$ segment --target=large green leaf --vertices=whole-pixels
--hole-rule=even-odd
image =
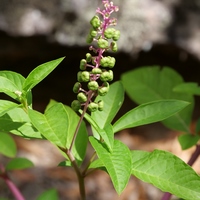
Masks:
[[[132,158],[131,155],[130,151],[126,145],[125,145],[120,141],[116,140],[114,141],[113,150],[112,152],[108,151],[105,145],[93,137],[91,136],[89,139],[93,147],[96,151],[99,158],[102,162],[111,178],[112,181],[116,191],[119,194],[123,191],[127,184],[129,180],[131,173]]]
[[[29,168],[34,166],[32,162],[29,160],[25,158],[21,158],[17,157],[19,158],[14,158],[7,163],[6,168],[7,172],[9,170],[16,170]]]
[[[125,114],[119,119],[115,122],[113,126],[114,132],[116,132],[126,128],[130,128],[142,125],[156,122],[161,121],[169,117],[178,112],[187,106],[189,103],[184,101],[176,100],[159,100],[161,101],[156,101],[144,104],[141,105],[131,110]]]
[[[8,132],[27,138],[36,138],[40,139],[43,138],[39,132],[34,128],[26,112],[21,108],[15,108],[11,110],[10,110],[5,114],[0,117],[0,131],[4,132]]]
[[[75,130],[79,120],[79,116],[69,107],[64,105],[61,103],[55,103],[47,109],[46,109],[44,114],[34,110],[29,110],[28,113],[31,120],[33,124],[43,136],[55,145],[57,146],[65,149],[70,147]],[[84,123],[82,123],[77,136],[74,147],[72,150],[77,160],[81,162],[85,155],[87,144],[87,132],[86,127]]]
[[[110,86],[109,93],[104,96],[96,96],[98,97],[94,100],[97,102],[100,100],[103,100],[104,102],[104,106],[103,111],[97,111],[92,113],[91,116],[93,120],[97,123],[99,127],[103,129],[107,124],[110,124],[120,108],[123,102],[124,98],[124,90],[122,85],[121,82],[118,81],[114,83]]]
[[[188,132],[188,128],[191,121],[192,113],[194,105],[194,99],[192,95],[188,94],[184,94],[173,91],[176,86],[184,83],[183,79],[177,72],[172,69],[167,67],[161,68],[157,66],[152,67],[144,67],[140,68],[124,73],[121,78],[126,92],[132,100],[139,104],[141,104],[157,100],[168,99],[176,99],[186,101],[192,103],[180,112],[168,119],[163,121],[163,122],[167,127],[178,130]]]
[[[9,71],[0,71],[0,92],[3,92],[9,96],[15,99],[19,98],[17,97],[19,96],[17,95],[22,93],[22,86],[25,80],[25,78],[20,74],[15,72]]]
[[[16,154],[17,150],[15,142],[12,137],[8,134],[6,133],[0,132],[0,153],[8,157],[14,157]]]
[[[198,174],[189,166],[180,159],[171,153],[159,150],[155,150],[151,153],[146,153],[148,154],[141,153],[137,151],[132,151],[133,163],[132,174],[143,181],[153,184],[156,187],[165,192],[171,193],[179,197],[188,200],[196,199],[194,200],[200,199],[200,178]],[[136,160],[133,159],[136,157]]]
[[[30,72],[30,73],[26,79],[23,85],[23,90],[27,92],[33,88],[36,85],[40,82],[58,66],[64,58],[63,56],[62,58],[61,58],[51,61],[45,63],[40,65]]]

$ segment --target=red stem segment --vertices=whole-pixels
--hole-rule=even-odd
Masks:
[[[10,190],[15,198],[17,199],[15,200],[25,200],[25,199],[17,187],[11,180],[7,174],[3,165],[0,165],[0,177],[3,179]]]

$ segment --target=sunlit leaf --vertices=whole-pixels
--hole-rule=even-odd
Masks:
[[[169,117],[178,112],[187,106],[189,103],[184,101],[176,100],[163,100],[159,101],[156,101],[144,104],[141,105],[131,110],[125,114],[113,124],[114,132],[116,132],[126,128],[130,128],[142,125],[156,122],[161,121]]]
[[[154,150],[152,153],[142,154],[137,155],[139,151],[132,151],[133,163],[132,174],[141,180],[152,184],[161,190],[165,192],[169,192],[181,198],[189,200],[196,199],[200,199],[200,189],[199,191],[200,183],[200,176],[189,166],[185,163],[179,158],[172,154],[171,153],[159,150]],[[138,159],[134,160],[135,156],[136,158]],[[137,158],[141,157],[140,159]]]

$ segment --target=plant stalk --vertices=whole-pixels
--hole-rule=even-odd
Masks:
[[[25,200],[25,199],[17,187],[11,180],[7,174],[4,167],[1,165],[0,166],[0,177],[3,179],[10,190],[15,198],[17,199],[15,200]]]
[[[85,188],[84,177],[81,172],[79,167],[78,166],[76,161],[74,157],[71,152],[71,150],[70,152],[68,149],[67,154],[69,158],[76,173],[78,180],[79,184],[79,188],[81,199],[82,200],[86,200]]]

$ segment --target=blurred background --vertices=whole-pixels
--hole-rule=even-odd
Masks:
[[[76,80],[76,75],[79,69],[79,65],[80,59],[84,58],[89,46],[85,42],[90,26],[89,21],[95,14],[96,7],[101,6],[101,0],[0,0],[0,70],[11,70],[20,73],[26,77],[30,71],[42,63],[64,56],[66,56],[65,60],[43,81],[33,89],[33,107],[42,112],[51,98],[69,105],[75,96],[71,90]],[[200,82],[200,0],[130,0],[114,0],[114,4],[119,6],[120,11],[114,15],[118,20],[118,24],[116,28],[120,30],[121,36],[118,44],[119,48],[118,53],[114,54],[117,61],[115,69],[115,80],[119,80],[121,73],[139,67],[152,65],[169,66],[181,73],[185,80]],[[125,106],[121,112],[124,112],[134,106],[134,102],[130,102],[129,107]],[[138,195],[135,199],[145,200],[151,199],[149,195],[139,198]],[[112,196],[110,197],[99,197],[99,199],[118,199]],[[18,141],[22,149],[26,146]],[[131,198],[121,197],[121,199],[134,199],[133,195]],[[76,199],[76,197],[68,197],[67,199]],[[163,127],[159,127],[164,131],[166,131]]]

